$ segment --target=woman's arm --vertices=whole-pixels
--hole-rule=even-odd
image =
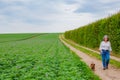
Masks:
[[[111,47],[111,43],[109,41],[109,49],[111,55],[112,48]]]
[[[99,48],[100,52],[102,49],[102,43],[101,41]]]
[[[99,48],[100,53],[102,50],[102,43],[101,41]]]
[[[111,44],[109,41],[109,50],[112,51]]]

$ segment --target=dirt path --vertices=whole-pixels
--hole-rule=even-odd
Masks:
[[[101,53],[99,52],[86,47],[79,45],[76,43],[70,40],[71,42],[77,46],[79,46],[83,48],[91,51],[99,54]],[[120,58],[114,56],[110,56],[112,57],[110,58],[120,62]]]
[[[108,70],[104,70],[102,69],[102,65],[101,61],[89,56],[86,54],[80,51],[68,44],[64,41],[61,39],[62,42],[73,51],[80,57],[81,57],[84,62],[89,66],[92,62],[94,62],[96,66],[94,67],[96,67],[95,72],[95,74],[99,76],[102,80],[120,80],[120,69],[117,69],[110,65],[109,64],[109,69]]]

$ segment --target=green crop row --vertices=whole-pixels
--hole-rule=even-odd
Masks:
[[[40,35],[36,37],[30,39],[19,41],[3,43],[0,43],[0,80],[100,80],[99,77],[95,75],[85,63],[81,61],[79,57],[69,50],[58,38],[59,34],[43,34],[45,35]]]
[[[120,12],[118,13],[113,15],[107,18],[102,19],[87,25],[74,30],[67,31],[64,33],[65,37],[65,38],[70,39],[79,44],[90,48],[98,48],[100,43],[103,39],[104,34],[105,35],[108,35],[110,39],[112,47],[114,53],[120,53]]]
[[[25,34],[0,34],[0,43],[14,41],[16,41],[28,39],[33,37],[41,35],[42,34],[32,33],[34,34],[30,33],[25,33],[27,34],[23,33]]]

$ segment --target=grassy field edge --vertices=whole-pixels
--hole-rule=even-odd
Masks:
[[[67,48],[71,53],[72,54],[77,58],[79,58],[81,62],[85,64],[89,71],[93,73],[91,74],[95,74],[94,75],[97,79],[101,80],[101,78],[93,72],[87,64],[83,61],[81,59],[76,53],[77,52],[75,52],[69,49],[71,48],[67,47],[61,40],[62,44],[66,47],[64,48]],[[59,36],[59,40],[61,37],[62,36]],[[62,38],[62,40],[63,40],[63,39]],[[93,80],[94,80],[94,79],[93,78]]]
[[[64,38],[64,35],[60,35],[62,39],[63,40],[67,43],[79,50],[85,53],[90,56],[95,58],[99,60],[101,60],[101,56],[95,52],[91,51],[76,45],[72,43],[68,40]],[[111,59],[110,62],[110,64],[117,68],[120,68],[120,62],[113,59]],[[76,42],[76,44],[77,44],[77,43]]]

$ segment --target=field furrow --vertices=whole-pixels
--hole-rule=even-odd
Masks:
[[[69,50],[59,39],[59,34],[44,34],[27,40],[19,41],[4,43],[0,43],[0,80],[100,80],[99,77],[94,74],[85,63],[81,61],[79,57]]]

